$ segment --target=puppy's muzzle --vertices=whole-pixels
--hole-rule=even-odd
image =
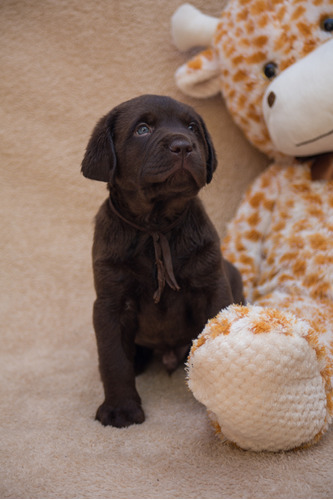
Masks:
[[[184,189],[195,184],[199,189],[203,187],[206,181],[206,161],[197,143],[185,134],[177,133],[161,136],[153,143],[150,150],[153,154],[148,157],[145,170],[142,173],[143,182],[154,184],[168,182],[170,186],[180,189],[181,185]],[[159,168],[155,167],[159,164]]]
[[[172,140],[173,141],[169,144],[169,148],[171,152],[172,153],[183,158],[189,155],[193,150],[193,146],[190,141],[185,138],[176,138]]]
[[[169,171],[169,175],[170,179],[175,174],[180,174],[184,175],[185,172],[189,173],[199,188],[203,186],[205,182],[206,173],[205,171],[204,162],[200,161],[200,154],[195,144],[186,137],[179,137],[179,136],[172,139],[168,145],[169,150],[171,153],[173,162],[173,166]]]

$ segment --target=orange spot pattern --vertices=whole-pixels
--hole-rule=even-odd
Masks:
[[[320,364],[326,391],[328,412],[333,415],[332,367],[333,363],[333,182],[311,182],[310,161],[300,164],[295,161],[288,166],[284,157],[284,164],[275,163],[262,174],[248,190],[235,218],[229,225],[227,236],[223,245],[224,256],[236,265],[242,274],[246,298],[251,303],[274,309],[274,313],[251,325],[254,334],[259,335],[270,331],[272,326],[280,329],[282,334],[290,335],[292,328],[282,311],[289,311],[297,318],[307,321],[311,330],[306,339],[315,351]],[[262,105],[263,96],[270,82],[264,73],[265,63],[272,62],[276,63],[278,74],[302,58],[332,36],[320,28],[324,17],[333,17],[333,0],[231,0],[222,13],[213,42],[213,52],[204,52],[187,64],[190,70],[198,70],[213,57],[219,62],[221,91],[231,114],[250,142],[267,154],[277,159],[281,157],[270,139],[263,116]],[[231,325],[217,317],[210,321],[204,331],[194,343],[192,351],[203,345],[211,338],[229,334]],[[241,316],[247,314],[247,307],[240,307],[237,313]],[[313,441],[319,440],[324,431],[320,431]],[[215,429],[220,432],[219,423],[215,422]],[[318,18],[314,20],[314,7]]]
[[[275,164],[268,168],[249,188],[236,216],[229,225],[223,251],[225,257],[232,260],[242,274],[246,296],[249,302],[268,308],[267,313],[274,307],[274,314],[270,317],[266,315],[251,328],[254,334],[266,333],[280,325],[282,333],[289,335],[292,327],[288,328],[286,319],[278,311],[292,312],[298,318],[307,321],[312,329],[307,339],[314,349],[322,366],[321,372],[326,387],[328,411],[333,415],[333,391],[332,387],[333,367],[333,214],[332,206],[333,182],[311,182],[311,161],[300,164],[295,161],[291,166]]]

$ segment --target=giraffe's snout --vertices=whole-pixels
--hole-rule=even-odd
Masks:
[[[333,81],[333,39],[321,45],[306,56],[287,68],[274,78],[267,88],[262,101],[265,121],[271,139],[277,151],[289,155],[298,157],[311,156],[323,153],[333,152],[333,101],[332,97]]]

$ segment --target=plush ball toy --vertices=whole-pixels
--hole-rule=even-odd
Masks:
[[[247,305],[232,305],[208,322],[204,330],[194,342],[188,361],[188,384],[195,397],[206,406],[218,432],[243,449],[278,451],[316,443],[326,431],[333,418],[332,376],[333,372],[333,0],[230,0],[219,19],[204,15],[188,4],[181,6],[172,17],[173,40],[181,51],[197,46],[208,47],[176,71],[176,81],[182,92],[195,97],[208,97],[221,92],[232,117],[252,143],[272,158],[273,162],[249,188],[234,219],[230,222],[223,246],[224,255],[238,267],[243,276]]]

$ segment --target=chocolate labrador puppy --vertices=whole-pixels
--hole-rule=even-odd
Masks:
[[[96,418],[104,425],[123,427],[144,421],[144,414],[135,384],[135,375],[142,371],[151,351],[158,351],[170,373],[185,357],[193,339],[200,333],[208,320],[229,304],[243,301],[241,278],[236,269],[222,258],[218,235],[197,196],[200,189],[211,180],[217,164],[215,152],[210,136],[202,119],[192,108],[168,97],[144,95],[119,105],[97,123],[90,140],[82,163],[82,172],[86,177],[108,183],[109,195],[97,214],[93,247],[93,268],[97,299],[94,304],[93,319],[97,341],[100,371],[106,399],[97,411]]]

